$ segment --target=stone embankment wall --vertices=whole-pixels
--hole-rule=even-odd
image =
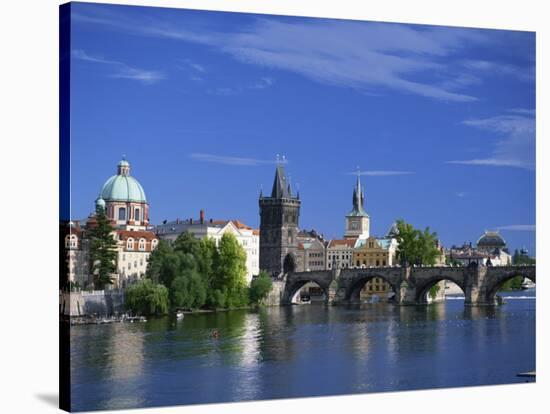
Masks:
[[[265,306],[279,306],[281,303],[281,299],[284,292],[286,280],[281,280],[277,279],[272,281],[272,288],[264,302]]]
[[[124,294],[122,290],[105,290],[88,292],[87,291],[73,292],[64,292],[60,293],[60,314],[66,316],[88,316],[94,314],[107,316],[124,312]]]

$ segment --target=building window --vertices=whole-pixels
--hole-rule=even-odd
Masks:
[[[122,207],[123,208],[119,208],[118,220],[126,220],[126,208]]]
[[[135,221],[140,221],[140,209],[138,208],[136,208],[134,212]]]
[[[130,237],[127,241],[127,249],[129,250],[133,250],[134,246],[133,239],[131,238]]]

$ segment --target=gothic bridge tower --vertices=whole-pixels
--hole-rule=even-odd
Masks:
[[[270,198],[263,196],[262,192],[259,197],[260,217],[260,270],[264,270],[273,277],[279,277],[284,273],[295,270],[296,258],[295,253],[298,247],[297,237],[298,233],[300,206],[301,202],[298,194],[293,197],[290,183],[285,174],[284,161],[277,163],[275,178]]]

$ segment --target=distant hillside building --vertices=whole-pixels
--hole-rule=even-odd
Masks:
[[[273,277],[279,277],[283,274],[296,269],[297,264],[298,236],[300,208],[301,202],[298,194],[294,196],[284,168],[284,163],[277,164],[271,195],[266,198],[261,192],[259,197],[260,219],[260,269],[265,271]]]
[[[234,235],[239,243],[245,250],[247,257],[247,283],[251,281],[252,277],[259,274],[259,231],[245,224],[238,220],[206,220],[204,210],[201,209],[199,219],[192,219],[182,220],[178,219],[155,226],[153,230],[157,237],[170,242],[174,242],[178,236],[185,232],[189,232],[199,239],[207,238],[212,238],[217,246],[223,235],[223,234],[230,233]]]

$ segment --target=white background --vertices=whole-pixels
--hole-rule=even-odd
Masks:
[[[57,232],[58,204],[58,0],[10,0],[0,4],[0,229],[0,310],[0,373],[2,381],[0,388],[0,412],[5,413],[30,413],[53,412],[57,410],[58,360]],[[344,0],[321,1],[289,0],[246,0],[216,1],[167,0],[163,1],[117,1],[121,3],[312,16],[526,30],[537,31],[537,263],[539,276],[537,295],[537,384],[391,393],[264,402],[148,409],[147,412],[180,413],[269,413],[294,411],[329,413],[348,411],[415,412],[477,413],[481,411],[502,413],[539,412],[549,410],[545,406],[550,400],[548,315],[548,259],[545,253],[550,244],[548,222],[542,212],[548,212],[548,168],[543,161],[550,156],[547,143],[542,138],[545,133],[543,122],[548,118],[548,78],[549,12],[545,10],[544,1],[470,1],[378,0],[373,2]]]

